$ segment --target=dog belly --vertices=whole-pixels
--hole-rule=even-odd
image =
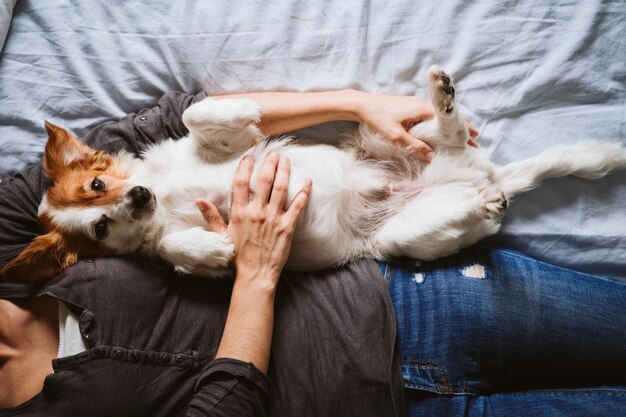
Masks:
[[[285,149],[284,155],[291,159],[292,173],[290,181],[290,201],[295,197],[308,176],[314,181],[308,205],[297,226],[287,266],[291,269],[310,270],[339,265],[360,256],[367,255],[366,249],[368,234],[377,220],[374,215],[383,201],[378,201],[385,192],[389,179],[388,172],[375,165],[357,159],[353,153],[332,147],[322,146],[306,147],[295,146]]]
[[[365,230],[370,229],[372,216],[367,207],[371,205],[372,200],[384,193],[389,181],[388,173],[376,165],[357,160],[352,152],[325,145],[308,146],[286,145],[279,142],[259,145],[247,152],[256,161],[249,188],[253,194],[258,173],[267,154],[274,151],[288,158],[292,167],[285,210],[302,188],[307,178],[313,179],[313,187],[307,207],[298,224],[288,263],[288,268],[303,270],[317,269],[340,264],[365,253]],[[142,176],[150,179],[148,186],[157,196],[157,211],[155,220],[167,233],[205,225],[204,220],[193,202],[199,198],[207,199],[217,206],[225,219],[230,208],[230,194],[233,180],[238,164],[238,158],[222,164],[206,164],[181,156],[179,147],[177,161],[168,167],[163,164],[155,165]]]

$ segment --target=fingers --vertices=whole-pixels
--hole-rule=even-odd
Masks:
[[[195,203],[201,212],[202,215],[207,224],[207,230],[218,233],[222,233],[226,232],[227,228],[226,224],[223,220],[216,206],[210,202],[202,199],[197,199]]]
[[[470,121],[466,121],[466,124],[469,131],[470,136],[473,138],[477,137],[480,134]]]
[[[468,140],[468,145],[472,147],[477,148],[479,147],[479,144],[475,141],[474,137],[475,138],[480,134],[470,121],[466,121],[466,125],[468,129],[470,136]]]
[[[253,202],[259,208],[269,204],[279,212],[282,212],[288,193],[288,189],[290,173],[290,163],[287,157],[281,157],[275,152],[270,152],[266,157],[257,175],[256,179]],[[236,173],[233,188],[233,203],[244,206],[250,204],[250,188],[249,184],[253,170],[253,160],[249,157],[244,156]],[[206,206],[201,203],[202,207]]]
[[[393,142],[397,142],[410,149],[412,155],[425,162],[430,162],[434,155],[433,149],[424,142],[410,135],[404,128],[403,131],[394,133],[394,137],[389,139]],[[470,136],[467,143],[476,149],[479,145],[474,139],[479,133],[475,127],[467,120],[466,123]]]
[[[422,104],[419,109],[413,117],[405,121],[402,125],[404,132],[401,132],[401,137],[400,139],[403,144],[410,149],[413,156],[425,162],[430,162],[434,155],[433,149],[424,142],[410,135],[408,132],[412,127],[427,120],[434,118],[436,114],[434,109],[429,101],[428,103]],[[414,96],[409,99],[416,99]]]
[[[434,152],[432,148],[424,142],[416,138],[406,132],[402,136],[400,140],[403,144],[405,146],[411,150],[411,154],[421,160],[426,162],[430,162],[433,158]]]
[[[245,155],[241,160],[235,175],[232,193],[232,205],[247,205],[249,202],[249,184],[253,169],[253,162],[251,157]]]
[[[277,212],[282,212],[287,198],[290,173],[290,163],[287,157],[280,156],[279,161],[274,180],[269,203]]]
[[[411,120],[415,124],[420,123],[433,118],[436,116],[435,110],[431,103],[427,103],[427,106],[422,106],[419,110]]]
[[[279,155],[275,152],[270,152],[266,157],[262,165],[256,178],[254,197],[254,201],[257,206],[262,206],[268,203],[274,183],[277,168],[279,160]]]
[[[305,184],[301,190],[296,196],[288,209],[285,213],[284,217],[288,223],[295,228],[295,224],[296,224],[299,217],[304,210],[308,202],[310,195],[312,187],[312,180],[309,178],[306,179]]]

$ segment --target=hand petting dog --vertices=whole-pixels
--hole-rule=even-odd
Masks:
[[[287,259],[297,220],[306,206],[312,187],[312,182],[309,178],[303,187],[293,200],[289,208],[285,210],[290,172],[290,164],[288,159],[271,152],[265,160],[260,170],[253,196],[250,198],[250,181],[253,169],[253,160],[250,156],[242,158],[236,173],[233,185],[229,224],[225,223],[214,204],[204,199],[199,199],[195,202],[207,223],[207,229],[213,232],[227,234],[235,247],[235,255],[234,262],[238,279],[253,279],[258,276],[267,277],[277,282],[281,271]]]

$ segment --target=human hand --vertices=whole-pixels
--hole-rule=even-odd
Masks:
[[[264,284],[275,286],[288,256],[297,220],[306,206],[313,184],[309,178],[302,189],[296,196],[287,210],[284,209],[287,195],[290,173],[290,160],[271,152],[266,158],[258,173],[255,190],[251,200],[249,185],[254,163],[251,157],[244,157],[241,161],[236,173],[233,186],[229,225],[225,224],[216,207],[210,202],[197,199],[196,204],[202,213],[209,230],[219,233],[227,233],[235,247],[235,256],[236,280],[257,281],[262,279]]]
[[[408,131],[413,125],[435,117],[435,112],[429,100],[418,97],[377,94],[356,92],[361,95],[357,100],[357,116],[360,121],[375,131],[379,132],[391,142],[413,149],[413,154],[420,159],[429,162],[432,158],[433,149],[421,140],[410,135]],[[468,145],[478,147],[477,142],[473,139],[478,136],[478,132],[470,122],[466,122],[469,132]]]

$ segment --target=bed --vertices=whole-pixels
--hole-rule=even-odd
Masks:
[[[267,2],[257,1],[137,1],[0,0],[0,177],[6,177],[39,159],[46,139],[42,120],[47,119],[81,135],[97,124],[153,104],[165,92],[172,90],[194,92],[203,89],[211,94],[265,90],[304,91],[349,88],[408,95],[426,95],[424,72],[434,63],[442,65],[457,81],[458,100],[467,116],[481,132],[479,143],[499,164],[534,155],[548,146],[591,138],[626,144],[626,9],[622,1],[583,0],[564,2],[539,0],[466,2],[461,0],[423,1],[352,0],[332,2],[319,0]],[[595,182],[572,178],[549,180],[541,188],[517,198],[506,216],[501,233],[491,241],[514,248],[545,261],[582,271],[626,279],[626,169]],[[335,123],[298,132],[312,137],[335,137],[349,126],[345,123]]]

